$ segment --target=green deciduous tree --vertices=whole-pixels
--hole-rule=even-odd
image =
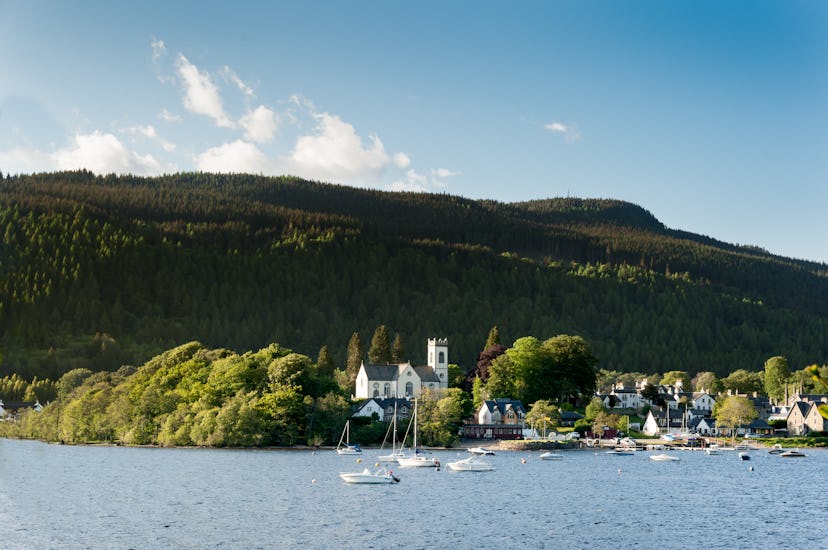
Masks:
[[[559,426],[560,422],[560,412],[557,406],[553,405],[547,400],[539,400],[532,404],[530,410],[526,415],[525,422],[536,429],[541,429],[542,437],[547,438],[548,430],[553,430]]]
[[[786,396],[787,384],[790,377],[790,369],[786,358],[781,356],[775,356],[768,359],[764,364],[764,388],[767,396],[778,403],[781,400]]]
[[[727,428],[731,430],[731,434],[735,439],[736,429],[747,424],[758,416],[756,409],[752,402],[747,398],[739,396],[727,396],[722,399],[717,400],[713,413],[717,423],[720,428]]]
[[[759,373],[755,372],[750,372],[744,369],[738,369],[722,380],[725,390],[733,390],[740,393],[750,393],[762,391],[762,385]]]

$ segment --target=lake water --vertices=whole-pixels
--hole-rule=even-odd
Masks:
[[[789,459],[754,450],[751,461],[740,461],[733,451],[712,457],[697,451],[676,452],[680,462],[652,462],[645,451],[631,456],[610,456],[590,450],[565,452],[562,461],[540,461],[538,452],[499,452],[491,458],[496,471],[458,473],[447,470],[394,468],[402,482],[390,485],[349,485],[340,480],[339,471],[360,471],[365,464],[372,466],[378,452],[366,449],[362,464],[331,451],[173,449],[49,445],[38,442],[0,439],[0,544],[6,549],[319,548],[400,549],[567,548],[828,548],[828,451],[806,450],[807,458]],[[466,455],[456,451],[434,452],[443,463]]]

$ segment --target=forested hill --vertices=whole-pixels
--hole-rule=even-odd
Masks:
[[[366,350],[375,328],[382,324],[401,336],[411,361],[424,362],[426,337],[449,337],[451,362],[471,368],[491,326],[498,325],[505,344],[526,334],[546,338],[563,333],[586,337],[603,368],[631,371],[712,370],[725,375],[736,368],[759,369],[770,355],[785,355],[794,368],[825,362],[828,351],[828,281],[826,265],[788,259],[667,228],[642,207],[619,201],[560,198],[508,204],[439,194],[381,192],[300,180],[242,175],[180,174],[155,178],[99,176],[83,171],[0,178],[0,373],[54,378],[71,368],[116,369],[122,364],[141,364],[154,354],[191,340],[239,351],[261,349],[273,341],[314,358],[324,344],[341,365],[349,337],[358,330]]]

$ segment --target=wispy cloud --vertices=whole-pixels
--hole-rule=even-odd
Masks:
[[[165,107],[158,115],[160,119],[165,121],[174,123],[181,122],[181,116],[170,113]]]
[[[139,126],[126,128],[122,131],[131,135],[136,135],[144,137],[157,143],[167,152],[172,152],[176,150],[176,145],[164,139],[160,136],[152,125],[146,125],[144,126]]]
[[[572,142],[580,140],[581,136],[580,132],[575,125],[568,125],[558,121],[554,121],[545,125],[543,128],[550,132],[563,135],[565,140],[568,142]]]
[[[152,53],[152,57],[153,61],[158,61],[166,52],[166,47],[164,41],[159,39],[153,39],[151,43]]]
[[[222,71],[223,76],[229,81],[235,84],[242,92],[245,96],[249,97],[253,97],[256,95],[251,87],[250,87],[243,81],[237,75],[229,66],[225,66]]]
[[[218,88],[212,81],[208,73],[202,72],[193,64],[189,62],[183,54],[179,54],[176,63],[177,72],[184,86],[184,96],[183,103],[186,109],[196,114],[205,115],[213,119],[218,126],[228,128],[234,128],[235,124],[226,114]]]

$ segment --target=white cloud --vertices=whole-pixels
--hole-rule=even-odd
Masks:
[[[239,89],[248,97],[254,97],[255,95],[253,90],[243,81],[239,78],[236,74],[228,65],[223,68],[223,74],[225,78],[236,84]]]
[[[275,165],[254,144],[240,140],[235,141],[211,148],[196,157],[194,161],[197,170],[208,172],[235,173],[250,173],[273,174]]]
[[[404,153],[400,152],[393,155],[393,162],[395,166],[401,169],[405,169],[409,167],[411,162],[409,156]]]
[[[581,136],[580,131],[574,126],[555,121],[547,124],[543,127],[550,132],[561,134],[567,142],[572,142],[580,140]]]
[[[345,122],[335,115],[323,113],[313,115],[317,122],[316,133],[299,137],[289,159],[292,168],[304,177],[349,183],[353,185],[367,185],[378,182],[382,172],[390,160],[380,139],[376,136],[371,136],[369,145],[364,147],[361,139],[352,125]]]
[[[179,122],[182,120],[180,116],[170,113],[165,107],[158,116],[163,120],[167,122]]]
[[[44,171],[54,171],[57,167],[55,161],[49,154],[35,149],[18,147],[7,151],[0,151],[0,166],[5,174],[26,174]]]
[[[459,174],[458,172],[455,172],[445,168],[431,169],[432,176],[438,178],[443,178],[455,176]]]
[[[54,152],[51,156],[58,170],[71,170],[84,168],[99,174],[115,173],[122,174],[130,173],[141,175],[149,175],[162,173],[162,165],[150,155],[141,156],[127,149],[116,136],[108,133],[104,134],[96,130],[90,134],[76,134],[73,146]]]
[[[180,77],[184,85],[185,91],[183,102],[185,107],[191,112],[208,116],[212,118],[219,127],[234,128],[235,124],[225,113],[219,91],[210,78],[209,74],[200,72],[197,67],[189,62],[184,55],[179,54],[176,65]]]
[[[394,191],[417,192],[428,192],[428,179],[423,175],[419,174],[412,169],[406,172],[404,179],[398,180],[389,185],[389,190]]]
[[[148,125],[144,126],[140,126],[126,128],[122,131],[132,135],[139,135],[149,139],[159,144],[166,152],[172,152],[176,150],[176,145],[167,141],[160,136],[158,134],[152,125]]]
[[[152,57],[153,61],[159,60],[166,52],[166,47],[163,41],[159,39],[155,39],[151,42],[152,52]]]
[[[245,137],[258,143],[263,143],[271,140],[278,129],[278,122],[276,113],[267,107],[261,105],[252,111],[248,111],[240,120],[239,123],[245,130]]]

